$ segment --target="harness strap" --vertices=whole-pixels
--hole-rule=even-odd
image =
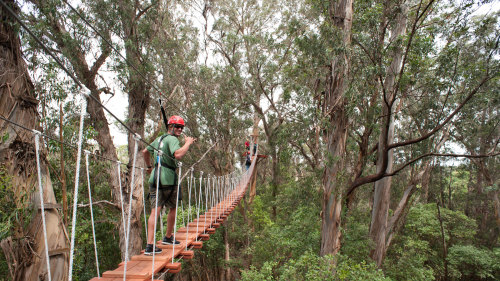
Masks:
[[[161,173],[161,169],[158,168],[161,166],[167,168],[173,171],[175,175],[174,184],[175,185],[177,184],[177,180],[176,167],[168,165],[168,164],[163,161],[162,161],[161,157],[158,157],[159,162],[158,160],[155,164],[155,170],[158,169],[159,171],[158,175],[159,177]],[[165,137],[169,135],[164,135],[160,138],[158,146],[159,151],[162,146],[162,142]],[[161,183],[161,181],[159,182]],[[161,184],[159,185],[161,186]],[[169,150],[170,152],[170,149]]]
[[[177,167],[171,166],[166,163],[162,161],[160,161],[161,166],[164,167],[165,167],[174,171],[175,171]]]

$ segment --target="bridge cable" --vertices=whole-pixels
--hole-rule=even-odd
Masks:
[[[175,244],[176,246],[175,240],[176,242],[176,227],[177,223],[178,205],[180,191],[181,181],[180,179],[177,186],[176,206],[175,218],[174,223],[173,234],[171,237],[173,238],[172,257],[172,263],[174,262]],[[179,163],[179,174],[182,174],[182,163],[183,162]]]
[[[203,171],[200,171],[199,195],[198,196],[199,199],[197,201],[198,202],[197,207],[197,220],[196,233],[199,233],[199,217],[201,205],[202,189],[201,190],[202,186]],[[196,236],[196,241],[198,241],[198,237],[199,235]],[[196,196],[195,195],[195,199],[196,201]]]
[[[75,236],[76,228],[77,209],[78,197],[79,178],[80,172],[80,163],[82,151],[83,135],[83,130],[85,110],[87,102],[85,98],[83,98],[81,107],[80,116],[79,134],[78,145],[77,159],[75,177],[74,199],[73,206],[72,231],[71,229],[71,246],[69,268],[68,281],[72,281],[72,274],[74,255]]]
[[[97,248],[96,242],[95,227],[93,211],[92,200],[91,189],[90,185],[89,164],[89,156],[90,152],[86,150],[85,149],[86,166],[87,178],[88,188],[89,200],[89,204],[91,215],[91,221],[92,227],[93,239],[95,255],[97,272],[97,277],[100,278],[99,266],[99,262]]]
[[[153,251],[152,268],[151,272],[155,273],[154,272],[155,257],[156,251],[156,233],[158,217],[158,197],[160,181],[160,168],[158,168],[156,172],[157,172],[156,193],[155,205],[154,214],[154,222],[153,243]],[[163,153],[160,149],[157,156],[157,166],[161,168],[161,162],[160,158]],[[152,281],[154,280],[154,274],[152,274]]]
[[[72,148],[76,150],[78,149],[78,146],[76,146],[67,142],[62,141],[55,137],[48,135],[48,134],[37,131],[40,136],[44,138],[49,139],[65,146],[71,147]],[[107,161],[120,164],[128,167],[129,163],[123,163],[119,161],[111,159],[106,157],[89,151],[90,155],[91,155],[97,158],[100,158]],[[4,117],[4,116],[0,115],[0,119],[20,128],[33,133],[33,129],[28,128],[11,120]],[[136,169],[145,169],[141,167],[140,167],[136,167]]]
[[[120,165],[121,164],[118,160],[117,164],[119,188],[120,201],[121,207],[121,213],[122,221],[123,231],[125,238],[127,235],[126,231],[125,216],[124,210],[123,195],[123,191],[121,177],[121,170]]]
[[[191,211],[191,194],[193,182],[193,176],[194,168],[192,168],[190,169],[191,173],[190,178],[188,182],[188,210],[187,221],[186,226],[187,232],[185,240],[186,242],[186,252],[188,249],[188,243],[187,243],[189,236],[189,227]]]
[[[40,148],[39,143],[39,139],[40,135],[37,131],[33,130],[35,134],[35,145],[36,157],[38,177],[39,192],[41,209],[41,215],[42,219],[44,236],[45,250],[47,264],[48,280],[51,281],[50,260],[48,249],[47,233],[45,215],[44,203],[43,194],[42,180],[41,176],[40,159],[39,152]]]
[[[146,202],[145,198],[144,181],[144,169],[141,168],[142,171],[141,176],[142,193],[143,197],[143,204],[144,218],[145,228],[146,240],[148,236],[147,220],[146,215]]]
[[[138,148],[138,143],[140,139],[140,137],[137,133],[134,138],[135,142],[134,143],[134,147],[133,166],[130,184],[129,201],[128,211],[128,215],[127,230],[125,238],[126,242],[125,260],[124,271],[124,276],[123,280],[126,281],[127,266],[129,259],[128,255],[129,245],[129,236],[130,232],[131,216],[132,202],[134,189],[135,171],[135,165],[137,156]]]

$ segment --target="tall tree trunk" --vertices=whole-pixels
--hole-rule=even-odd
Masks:
[[[254,116],[253,118],[254,122],[253,124],[252,139],[250,144],[250,148],[252,152],[253,150],[253,146],[252,142],[257,144],[259,133],[259,129],[258,125],[261,120],[257,112],[254,112]],[[254,169],[255,169],[255,171],[251,183],[249,191],[249,198],[248,202],[250,205],[253,201],[256,195],[256,186],[257,168],[257,164]]]
[[[382,114],[384,122],[380,134],[378,147],[377,174],[385,170],[386,174],[392,172],[393,158],[393,150],[388,151],[387,146],[393,142],[394,138],[394,117],[393,106],[395,102],[396,94],[397,90],[395,86],[396,77],[401,70],[403,53],[402,48],[396,48],[391,64],[387,72],[387,76],[385,80],[384,98],[382,104],[383,109]],[[386,238],[391,185],[392,181],[392,177],[385,177],[375,182],[374,198],[370,231],[370,236],[375,244],[375,249],[370,254],[380,268],[385,254],[386,244]],[[396,43],[398,38],[402,36],[406,33],[407,14],[408,10],[406,4],[402,3],[394,28],[391,41]]]
[[[448,272],[447,255],[448,253],[446,239],[445,231],[444,230],[442,217],[441,215],[439,203],[436,203],[437,209],[438,220],[440,225],[441,238],[443,247],[443,258],[442,256],[444,267],[444,280],[447,281],[448,279]]]
[[[77,44],[66,29],[64,23],[55,18],[50,10],[56,8],[50,6],[49,2],[36,0],[30,0],[48,20],[48,25],[52,34],[52,38],[64,55],[69,61],[77,77],[81,82],[90,92],[93,98],[100,102],[100,96],[101,90],[96,83],[96,78],[98,71],[109,55],[111,51],[110,47],[106,47],[95,61],[93,65],[89,66],[84,52]],[[102,106],[97,103],[92,99],[89,99],[87,106],[87,111],[89,115],[90,123],[98,133],[95,138],[100,148],[101,155],[108,159],[118,161],[116,150],[110,132],[109,126]],[[114,202],[120,202],[120,192],[117,166],[112,163],[106,168],[110,180],[109,183],[112,193]],[[124,244],[124,235],[120,235],[120,245]],[[122,234],[123,226],[119,225],[120,234]],[[121,247],[123,257],[125,249]],[[137,241],[132,235],[131,240]]]
[[[27,194],[26,202],[21,202],[22,197],[14,198],[16,205],[25,209],[29,205],[36,210],[26,230],[19,224],[15,229],[11,236],[1,242],[1,246],[4,252],[11,271],[11,278],[17,281],[47,279],[47,265],[39,197],[37,171],[33,133],[25,131],[0,120],[0,136],[8,136],[0,145],[0,164],[12,178],[11,184],[14,195]],[[0,16],[0,68],[2,72],[0,76],[0,115],[25,127],[40,130],[37,109],[38,101],[21,52],[21,45],[18,32],[20,27],[2,6]],[[63,224],[56,208],[56,201],[45,156],[47,152],[42,145],[40,164],[44,202],[46,207],[44,215],[46,220],[47,238],[52,280],[68,280],[68,265],[69,257],[67,251],[69,244]],[[6,0],[7,4],[18,13],[19,9],[12,0]]]
[[[335,254],[339,251],[340,247],[341,232],[340,227],[341,223],[342,199],[343,172],[345,167],[345,158],[347,134],[348,122],[348,118],[346,114],[345,83],[348,73],[350,62],[350,56],[348,51],[351,45],[351,34],[353,7],[352,9],[353,0],[347,0],[335,1],[331,0],[329,9],[330,15],[329,19],[340,34],[344,50],[338,54],[332,59],[331,68],[331,72],[328,76],[323,111],[328,117],[330,121],[330,125],[326,130],[326,134],[328,159],[332,159],[326,165],[323,176],[323,196],[322,211],[321,244],[320,255]]]
[[[226,226],[224,229],[224,239],[225,251],[224,260],[226,264],[229,264],[230,258],[230,246],[228,238],[228,229]],[[231,276],[231,267],[227,265],[225,269],[225,275],[224,273],[225,279],[226,281],[230,280]]]
[[[136,71],[129,69],[129,79],[127,84],[129,105],[127,125],[140,136],[144,138],[144,127],[147,107],[148,109],[150,102],[149,92],[150,88],[144,79],[140,77]],[[141,224],[141,211],[143,208],[143,193],[141,189],[141,178],[139,174],[142,171],[136,168],[134,181],[132,184],[134,188],[133,198],[132,202],[130,224],[129,253],[138,254],[142,247],[142,242],[141,235],[142,231]],[[126,194],[127,201],[126,206],[129,206],[130,190],[130,184],[132,173],[132,163],[134,159],[135,136],[130,133],[128,135],[128,154],[129,160],[127,184],[128,188]],[[141,64],[139,51],[136,47],[139,43],[135,42],[134,44],[125,44],[125,46],[127,60],[137,67]],[[126,32],[125,41],[132,40],[137,40],[135,35],[136,27],[133,23],[128,29],[130,33]],[[135,162],[137,166],[144,166],[144,161],[141,154],[137,153]],[[125,246],[125,241],[121,238],[120,245],[123,254]],[[142,150],[144,146],[138,139],[138,151]],[[133,19],[135,18],[135,14],[129,16]]]
[[[279,184],[279,169],[280,169],[279,165],[278,152],[277,153],[278,148],[272,142],[270,143],[271,149],[270,147],[271,152],[272,164],[272,179],[271,183],[272,189],[272,196],[273,200],[272,207],[272,219],[275,220],[277,216],[277,200]],[[268,140],[272,140],[269,137]]]

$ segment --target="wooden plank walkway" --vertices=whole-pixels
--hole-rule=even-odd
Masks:
[[[162,253],[154,255],[154,264],[153,263],[153,256],[148,256],[144,255],[144,249],[139,255],[135,255],[131,257],[127,264],[126,280],[131,281],[148,281],[152,280],[154,274],[162,272],[176,273],[181,270],[181,263],[173,262],[172,255],[176,259],[180,258],[189,259],[193,257],[194,253],[191,249],[198,249],[202,247],[202,240],[208,240],[208,235],[215,233],[215,228],[219,227],[239,203],[245,194],[250,182],[251,176],[244,176],[240,181],[234,191],[217,205],[195,219],[186,226],[179,228],[175,234],[175,239],[181,243],[177,245],[162,245],[161,241],[157,241],[157,247],[162,248]],[[117,269],[104,272],[100,278],[96,277],[89,281],[124,281],[124,276],[125,262],[121,262]],[[256,161],[253,161],[249,171],[248,175],[252,175]]]

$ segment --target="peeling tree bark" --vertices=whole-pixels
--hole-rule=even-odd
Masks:
[[[393,105],[395,104],[397,88],[395,87],[396,77],[401,70],[402,65],[403,53],[402,48],[396,48],[391,63],[387,72],[388,73],[384,84],[383,92],[382,114],[384,122],[382,125],[378,146],[377,174],[383,172],[388,173],[392,172],[393,160],[393,150],[388,150],[388,145],[394,141],[394,118]],[[375,244],[375,249],[371,252],[372,257],[380,268],[385,254],[386,235],[392,178],[387,176],[375,182],[375,187],[374,198],[370,231],[370,236]],[[395,24],[391,41],[396,43],[398,38],[406,34],[406,30],[408,7],[402,2],[400,11]]]
[[[341,232],[340,226],[341,224],[342,198],[344,180],[345,158],[348,123],[348,118],[346,114],[345,83],[348,73],[350,62],[350,56],[348,51],[351,45],[351,33],[353,8],[352,7],[353,1],[349,0],[335,1],[331,0],[329,9],[330,13],[330,20],[341,36],[344,49],[345,50],[332,59],[331,68],[331,72],[327,78],[327,88],[325,94],[325,100],[323,106],[323,111],[330,121],[330,125],[326,130],[326,135],[328,154],[329,159],[326,164],[323,176],[323,196],[322,211],[321,244],[320,255],[337,254],[340,248]]]
[[[142,247],[142,242],[141,235],[142,231],[141,220],[141,212],[143,208],[143,193],[140,188],[141,184],[140,170],[136,168],[134,181],[131,186],[132,165],[131,164],[134,158],[135,136],[129,132],[128,135],[128,155],[129,161],[127,183],[125,193],[126,202],[124,206],[128,212],[129,202],[132,202],[131,211],[129,242],[129,255],[135,254],[139,253]],[[144,137],[144,130],[146,111],[150,104],[150,97],[149,93],[151,87],[143,77],[129,66],[129,72],[126,86],[128,93],[128,104],[129,102],[127,125],[141,137]],[[137,34],[137,22],[144,13],[137,10],[137,5],[130,3],[125,3],[119,0],[119,6],[121,10],[121,21],[124,34],[125,49],[127,61],[139,69],[143,64],[141,55],[142,47]],[[137,153],[136,160],[136,166],[144,166],[144,161],[140,153]],[[120,247],[122,251],[122,258],[124,258],[124,251],[126,246],[125,239],[120,239]],[[144,143],[138,142],[138,151],[144,150]],[[133,194],[130,193],[130,189],[133,184],[134,190]],[[124,233],[120,233],[120,237],[125,237]],[[130,195],[134,200],[130,201]],[[124,230],[123,226],[120,231]]]
[[[5,254],[11,275],[11,279],[18,281],[47,279],[47,265],[39,195],[37,191],[38,187],[37,169],[35,156],[34,137],[33,133],[12,125],[0,119],[0,136],[8,136],[0,144],[0,164],[12,178],[11,183],[15,202],[19,208],[33,207],[35,211],[27,229],[23,229],[21,225],[15,227],[11,237],[1,241],[1,246]],[[0,115],[27,128],[40,130],[37,108],[39,102],[22,56],[17,24],[3,7],[0,10],[0,68],[2,72],[0,76]],[[68,249],[69,244],[62,221],[56,208],[46,208],[45,212],[48,246],[52,280],[67,280],[69,256],[63,249]],[[56,201],[45,156],[47,153],[42,144],[41,149],[40,166],[44,201],[45,205],[56,205]],[[6,4],[18,12],[18,7],[10,0]],[[22,194],[28,194],[27,198],[23,200]]]

